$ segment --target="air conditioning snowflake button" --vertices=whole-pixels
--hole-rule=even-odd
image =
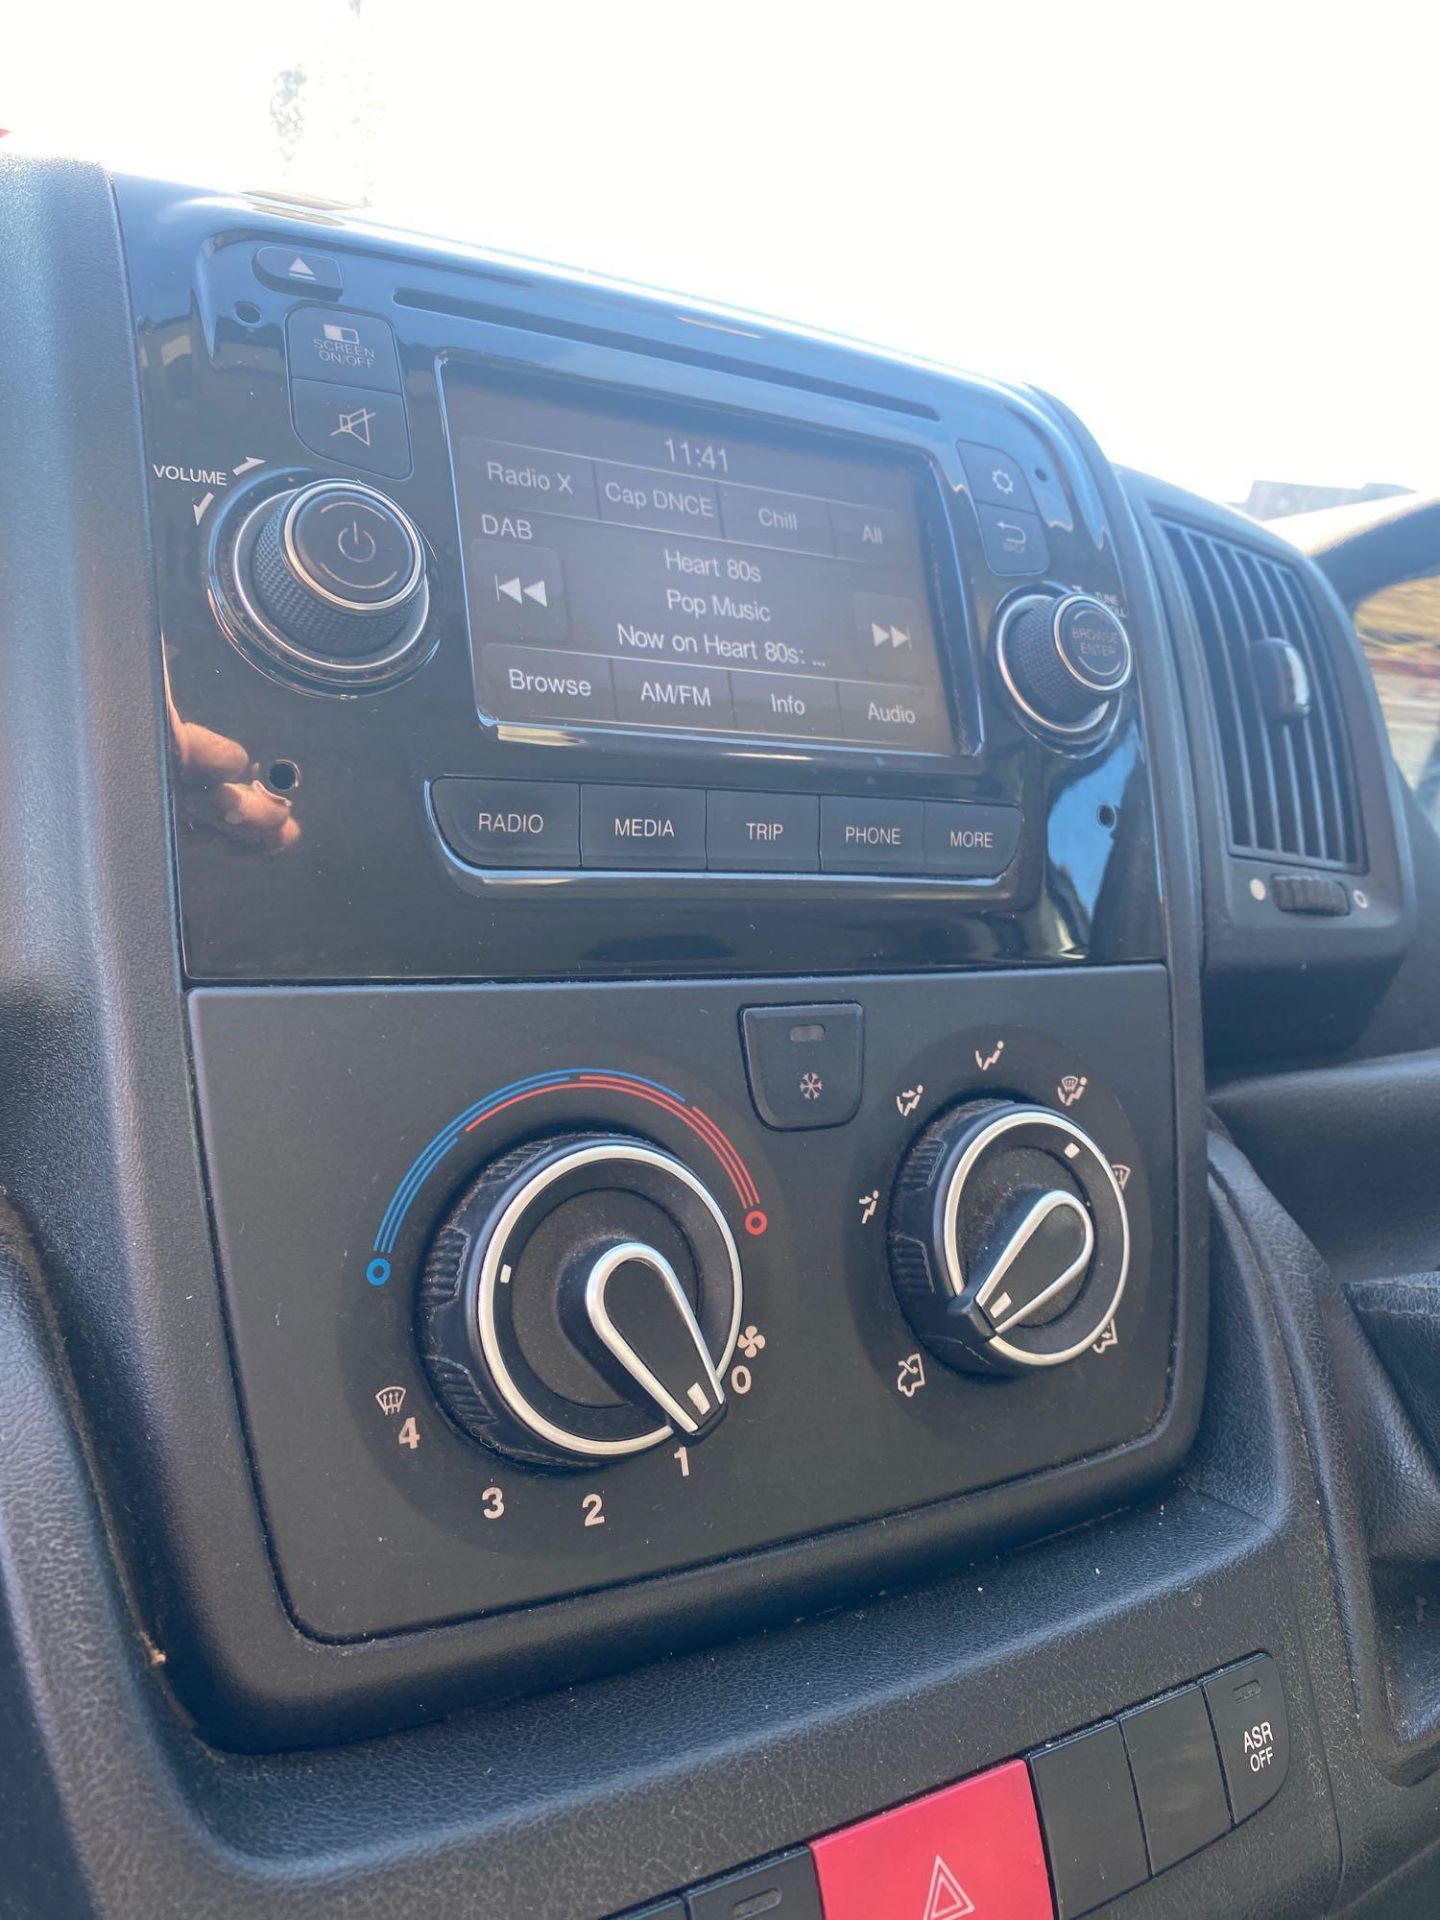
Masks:
[[[1076,1359],[1090,1347],[1113,1316],[1126,1286],[1130,1249],[1128,1217],[1120,1181],[1093,1139],[1071,1120],[1045,1107],[999,1100],[968,1103],[944,1113],[924,1131],[901,1166],[892,1198],[888,1238],[892,1278],[906,1315],[931,1353],[950,1366],[987,1372],[1049,1367]]]

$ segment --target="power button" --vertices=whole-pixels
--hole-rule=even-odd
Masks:
[[[410,520],[394,504],[364,486],[338,483],[307,490],[298,500],[285,524],[285,540],[294,569],[317,593],[342,604],[376,610],[396,603],[413,590],[423,561],[419,541]]]

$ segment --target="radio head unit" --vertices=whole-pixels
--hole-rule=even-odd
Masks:
[[[968,753],[973,743],[957,728],[941,660],[945,622],[936,588],[936,481],[920,462],[842,438],[765,426],[740,415],[478,374],[464,359],[449,360],[442,377],[457,495],[478,711],[505,734],[535,733],[560,723],[585,729],[684,732],[699,753],[705,739],[930,755]],[[968,676],[971,650],[963,633],[943,648],[953,673]]]

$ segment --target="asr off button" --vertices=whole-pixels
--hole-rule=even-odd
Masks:
[[[315,592],[347,608],[362,607],[372,612],[397,603],[415,588],[424,560],[416,529],[396,505],[366,487],[340,484],[315,489],[303,498],[285,523],[284,538],[291,566]]]

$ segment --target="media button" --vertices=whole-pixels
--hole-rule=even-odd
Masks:
[[[617,712],[620,721],[672,728],[732,731],[733,717],[728,675],[724,670],[636,660],[614,660],[612,666]]]
[[[829,679],[735,670],[730,675],[736,727],[742,732],[791,738],[836,737],[841,731],[839,696],[835,683]]]
[[[820,863],[827,872],[899,872],[917,874],[923,870],[924,805],[921,801],[841,797],[825,797],[821,802]]]
[[[965,803],[927,802],[925,806],[924,866],[927,873],[946,876],[994,878],[1003,872],[1013,860],[1020,838],[1021,812],[1015,807]]]
[[[999,508],[980,503],[976,507],[987,563],[994,574],[1004,576],[1026,575],[1043,572],[1049,561],[1048,548],[1043,525],[1038,515],[1016,508]]]
[[[883,684],[841,682],[839,688],[844,737],[879,746],[887,746],[910,751],[942,751],[947,742],[943,713],[935,693],[895,683]]]
[[[706,796],[703,790],[639,787],[597,786],[581,790],[581,864],[587,868],[703,870],[705,866]]]
[[[749,487],[722,485],[719,490],[725,533],[733,541],[828,555],[834,551],[826,503],[821,499]]]
[[[579,787],[562,783],[518,782],[446,777],[435,780],[430,787],[437,820],[445,840],[462,861],[483,867],[574,868],[579,865]]]
[[[809,795],[712,791],[708,796],[707,827],[708,864],[712,870],[798,872],[818,870],[819,800]]]
[[[570,719],[581,722],[614,722],[616,711],[608,659],[523,645],[489,644],[483,648],[481,699],[485,710],[499,720],[533,721],[547,719]]]
[[[334,308],[302,307],[292,310],[286,321],[288,365],[291,379],[338,383],[366,389],[401,392],[401,382],[394,335],[388,323],[373,316]]]
[[[588,459],[464,434],[459,441],[462,464],[473,477],[476,498],[493,505],[588,519],[596,518],[593,466]]]
[[[878,565],[893,565],[913,557],[914,545],[911,527],[905,515],[895,510],[881,507],[866,507],[833,501],[828,503],[835,552],[842,557]]]
[[[547,547],[521,542],[478,540],[471,544],[471,593],[475,623],[482,629],[546,639],[567,639],[569,635],[563,571],[558,553]]]
[[[668,531],[680,531],[722,537],[717,489],[708,481],[598,461],[594,470],[600,517],[606,521]]]

